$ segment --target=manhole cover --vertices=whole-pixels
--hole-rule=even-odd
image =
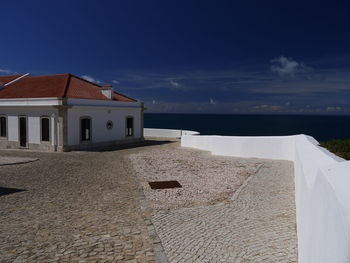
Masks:
[[[151,189],[159,189],[176,188],[182,188],[181,184],[177,181],[173,180],[174,181],[163,181],[149,182]]]

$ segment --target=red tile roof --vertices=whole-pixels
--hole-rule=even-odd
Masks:
[[[0,89],[0,99],[15,98],[46,98],[50,97],[71,98],[105,100],[110,100],[101,93],[101,86],[71,74],[63,74],[61,75],[35,76],[26,76]],[[136,102],[137,100],[128,97],[119,93],[114,92],[113,100],[127,102]],[[0,76],[0,84],[3,85],[21,76],[19,74],[14,76]]]
[[[118,101],[131,102],[136,102],[136,100],[132,98],[128,97],[124,95],[114,91],[114,94],[113,99]]]

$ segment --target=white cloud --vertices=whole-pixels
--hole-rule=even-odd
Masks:
[[[330,106],[326,108],[326,111],[341,111],[342,109],[342,107],[336,106]]]
[[[265,109],[269,107],[269,105],[263,104],[264,105],[259,105],[252,107],[255,109]]]
[[[98,80],[90,76],[86,75],[83,75],[80,77],[86,80],[97,84],[101,84],[101,81]]]
[[[311,70],[311,68],[304,65],[304,63],[300,62],[300,63],[296,61],[291,58],[288,58],[284,56],[280,56],[280,57],[272,59],[270,68],[272,72],[279,74],[281,77],[285,76],[290,77],[294,77],[296,73],[301,72],[307,72]]]
[[[206,101],[198,102],[181,102],[158,100],[154,104],[152,99],[149,100],[144,100],[147,110],[147,112],[152,113],[218,113],[282,113],[324,113],[331,114],[350,113],[350,108],[335,104],[329,106],[311,105],[307,105],[307,106],[293,102],[288,108],[283,104],[263,102],[264,101],[253,101],[221,102],[214,106]]]
[[[257,105],[253,107],[254,110],[263,111],[279,111],[283,109],[283,107],[278,105],[273,105],[264,104],[260,105]]]
[[[118,84],[121,83],[117,80],[112,80],[112,83],[114,84]]]
[[[212,98],[210,98],[209,103],[212,105],[214,105],[218,103],[217,101],[216,101]]]
[[[176,88],[180,86],[181,85],[177,82],[173,80],[170,80],[170,84],[174,87]]]
[[[0,74],[8,75],[13,74],[18,74],[18,73],[8,69],[1,69],[0,67]]]

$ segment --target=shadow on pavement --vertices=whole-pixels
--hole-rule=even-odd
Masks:
[[[18,192],[27,191],[24,189],[9,188],[5,187],[0,187],[0,196],[5,195],[12,194]]]
[[[161,145],[166,144],[175,143],[178,141],[172,140],[143,140],[145,141],[134,143],[126,144],[113,146],[103,147],[94,148],[83,150],[81,151],[92,152],[104,152],[120,150],[129,149],[140,147],[151,146]]]

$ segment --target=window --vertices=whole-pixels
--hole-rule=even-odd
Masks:
[[[133,118],[131,117],[127,117],[126,122],[126,136],[133,136]]]
[[[91,119],[89,118],[82,118],[81,121],[81,140],[84,141],[90,141],[91,139]]]
[[[47,117],[42,117],[41,120],[41,141],[45,142],[49,142],[50,140],[50,119]]]
[[[6,116],[0,116],[0,137],[7,137],[7,120]]]
[[[27,147],[27,117],[25,116],[19,116],[19,132],[20,146],[23,147]]]

